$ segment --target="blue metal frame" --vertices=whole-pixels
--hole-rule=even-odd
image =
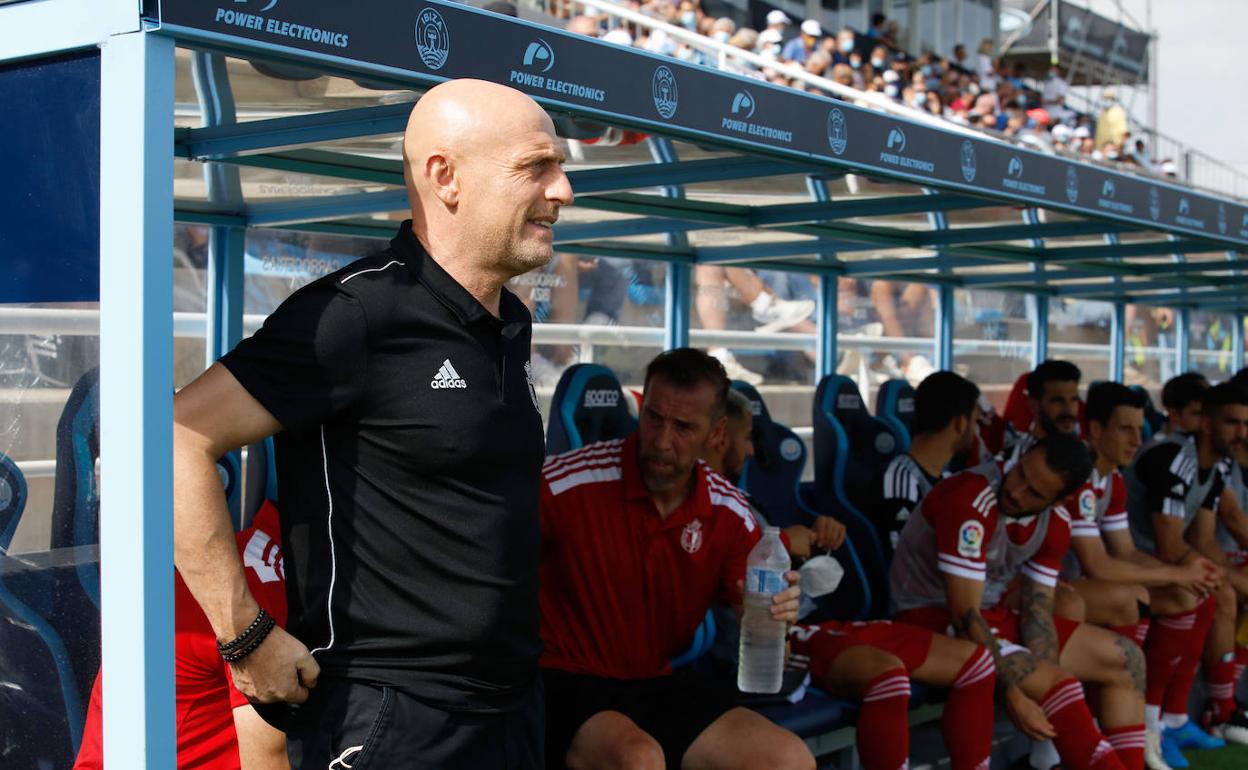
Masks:
[[[103,680],[110,683],[103,692],[104,764],[108,767],[173,767],[176,763],[174,684],[172,482],[172,278],[173,153],[174,41],[142,32],[111,36],[101,53],[101,353],[101,464],[109,493],[101,498],[100,533],[101,548]]]
[[[1033,368],[1046,360],[1048,353],[1048,330],[1050,303],[1050,297],[1038,294],[1029,294],[1028,298],[1033,310],[1031,331],[1032,335],[1032,364]],[[1038,251],[1042,251],[1046,248],[1043,239],[1036,236],[1037,230],[1041,225],[1039,211],[1031,206],[1022,210],[1021,215],[1025,225],[1033,229],[1030,244]],[[1046,283],[1046,270],[1044,261],[1034,261],[1031,266],[1037,283]]]
[[[691,312],[691,267],[686,263],[669,263],[665,292],[665,350],[688,346]],[[647,140],[655,164],[678,164],[679,159],[672,141],[663,137],[652,137]],[[667,233],[667,242],[672,248],[684,251],[689,249],[688,237],[682,232],[674,230]],[[676,185],[663,186],[662,195],[671,198],[684,198],[683,188]]]
[[[1111,381],[1123,382],[1125,374],[1126,326],[1125,314],[1126,308],[1125,302],[1113,302],[1113,311],[1111,327],[1110,354],[1110,368],[1109,377]]]

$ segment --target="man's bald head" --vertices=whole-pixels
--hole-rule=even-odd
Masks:
[[[512,88],[480,80],[453,80],[426,91],[412,110],[405,132],[403,148],[405,173],[416,235],[435,258],[473,258],[481,269],[510,277],[545,264],[553,256],[551,226],[557,218],[560,206],[571,204],[571,189],[561,167],[564,155],[550,118],[531,98]]]

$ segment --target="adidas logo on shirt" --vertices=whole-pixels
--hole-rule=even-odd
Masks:
[[[448,358],[444,362],[432,379],[430,384],[433,389],[449,389],[453,388],[462,389],[467,389],[467,382],[460,376],[453,366]]]

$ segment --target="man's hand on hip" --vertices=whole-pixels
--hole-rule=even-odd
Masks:
[[[320,671],[319,666],[304,644],[280,627],[275,627],[255,651],[242,660],[230,665],[236,688],[251,701],[261,703],[287,702],[292,703],[302,703],[307,700],[310,688],[315,687]]]

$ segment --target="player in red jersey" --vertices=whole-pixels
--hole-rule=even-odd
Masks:
[[[728,381],[721,364],[701,351],[685,348],[662,353],[648,366],[639,431],[628,439],[598,443],[548,459],[543,470],[540,503],[542,533],[540,606],[547,730],[547,767],[600,768],[629,766],[814,768],[814,759],[802,741],[755,712],[733,706],[732,694],[714,681],[686,669],[673,672],[669,661],[688,646],[698,625],[716,598],[739,606],[746,561],[761,532],[742,493],[697,458],[708,438],[724,429]],[[798,605],[797,573],[789,572],[790,588],[774,597],[773,616],[793,623]]]
[[[1145,739],[1143,720],[1144,657],[1136,645],[1103,629],[1053,616],[1053,599],[1060,562],[1070,542],[1070,520],[1058,502],[1087,480],[1091,463],[1083,444],[1067,433],[1053,433],[1038,442],[1014,464],[987,463],[939,483],[910,518],[901,535],[891,571],[892,596],[898,620],[941,631],[951,628],[960,636],[986,646],[993,656],[1009,713],[1019,727],[1033,739],[1052,739],[1067,768],[1142,768]],[[1079,681],[1100,685],[1100,733],[1091,717]],[[1007,609],[1002,600],[1015,577],[1020,583],[1019,609]]]
[[[175,571],[175,590],[177,767],[181,770],[285,770],[289,768],[284,734],[265,723],[234,685],[229,666],[221,658],[210,623]],[[252,526],[235,536],[250,590],[260,603],[280,624],[286,621],[285,575],[277,508],[267,500],[257,513]],[[103,770],[101,680],[98,674],[89,704],[82,743],[74,766],[75,770]]]

